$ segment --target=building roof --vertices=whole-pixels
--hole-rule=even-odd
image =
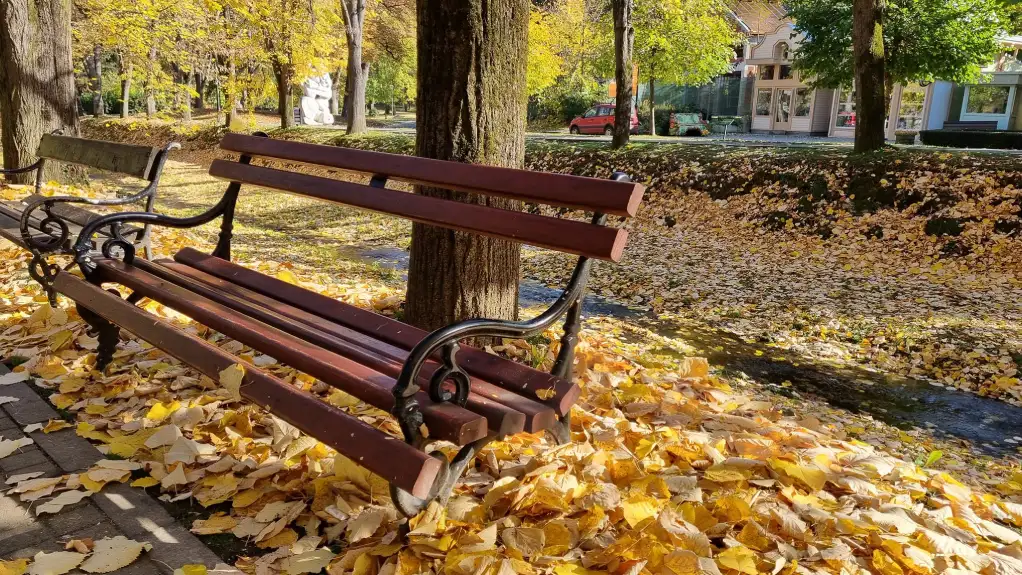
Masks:
[[[786,16],[786,10],[781,2],[768,0],[727,0],[728,5],[738,19],[749,29],[749,33],[753,35],[769,34],[775,31],[782,25],[791,21]]]

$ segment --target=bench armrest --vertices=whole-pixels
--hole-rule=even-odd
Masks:
[[[70,229],[67,223],[52,211],[57,204],[81,204],[97,206],[115,206],[133,204],[146,199],[146,212],[152,212],[162,167],[170,151],[180,148],[180,144],[173,142],[163,148],[154,168],[155,177],[139,192],[123,198],[97,199],[74,196],[62,196],[40,197],[28,202],[21,216],[20,229],[23,241],[32,249],[41,253],[51,252],[63,245],[69,239]],[[48,237],[40,238],[31,233],[29,228],[33,213],[40,208],[46,214],[41,219],[39,228]],[[148,223],[143,230],[142,237],[148,235],[149,228]],[[35,164],[41,165],[42,159]]]
[[[430,380],[429,394],[432,400],[438,402],[453,402],[464,405],[468,396],[470,383],[468,375],[457,366],[456,357],[459,341],[476,337],[527,337],[544,331],[567,314],[570,327],[566,322],[566,336],[570,330],[577,333],[580,301],[586,287],[593,261],[586,257],[580,257],[565,289],[554,303],[546,310],[531,320],[517,321],[486,319],[469,319],[435,330],[428,335],[411,350],[393,389],[395,404],[393,413],[398,420],[408,442],[415,443],[419,441],[418,434],[422,419],[414,396],[419,390],[418,386],[413,384],[426,361],[441,351],[442,366],[434,372]],[[570,362],[571,354],[562,349],[557,363]],[[456,389],[452,392],[443,388],[446,381],[452,381]],[[571,333],[568,339],[572,348],[576,333]],[[562,375],[555,366],[555,375]],[[562,346],[567,342],[562,339]]]
[[[44,160],[38,160],[31,165],[21,168],[0,168],[0,175],[12,175],[31,172],[36,170],[40,168]]]

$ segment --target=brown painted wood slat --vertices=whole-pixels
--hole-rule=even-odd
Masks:
[[[247,314],[259,320],[365,364],[386,374],[396,378],[408,356],[408,351],[240,286],[177,262],[162,260],[152,263],[137,259],[135,265],[217,302]],[[524,430],[535,433],[551,427],[557,418],[552,408],[470,375],[471,389],[466,408],[488,418],[491,430],[501,435],[513,434]],[[439,364],[429,360],[420,373],[418,385],[425,389]]]
[[[331,167],[370,174],[383,174],[400,181],[474,193],[512,198],[536,203],[634,217],[646,187],[641,184],[586,177],[453,162],[331,146],[288,141],[238,134],[228,134],[221,140],[221,148],[239,153]]]
[[[357,463],[420,498],[426,498],[441,468],[438,460],[407,444],[362,422],[340,410],[248,364],[240,391],[243,397],[267,409],[272,413],[347,456]],[[215,380],[221,370],[243,361],[195,336],[187,333],[132,305],[66,272],[60,272],[54,283],[55,289]]]
[[[215,159],[208,172],[215,177],[317,198],[372,211],[387,213],[417,222],[519,242],[574,254],[619,262],[627,239],[626,230],[594,225],[587,223],[495,208],[392,190],[376,188],[332,179]]]
[[[102,217],[102,215],[83,208],[78,205],[67,203],[55,203],[52,209],[53,213],[68,222],[75,224],[80,228],[71,228],[79,230],[96,219]],[[21,200],[3,202],[4,212],[17,214],[19,218],[28,204],[44,197],[38,194],[33,194]],[[141,232],[142,228],[126,223],[122,228],[122,232],[125,236]],[[46,216],[40,207],[30,217],[32,225],[36,227],[41,220],[40,215]],[[107,229],[100,229],[97,233],[105,236],[109,235]]]
[[[363,335],[364,341],[352,341],[333,333],[344,329],[319,318],[306,314],[306,321],[297,322],[285,312],[285,305],[271,300],[271,305],[261,306],[231,292],[232,284],[207,276],[208,282],[194,276],[204,273],[173,261],[153,263],[137,259],[134,265],[156,276],[185,288],[206,298],[331,351],[357,361],[368,367],[395,378],[400,371],[402,364],[382,352],[387,345]],[[472,392],[465,408],[487,418],[490,429],[499,434],[514,434],[524,430],[525,414]],[[425,370],[418,382],[421,388],[428,386],[428,378],[436,368]],[[553,410],[548,410],[552,419]],[[177,270],[170,266],[181,266]],[[216,285],[217,280],[224,285]]]
[[[151,179],[154,163],[160,151],[158,148],[128,144],[87,139],[49,134],[43,134],[37,153],[39,157],[96,168],[102,170],[124,174],[143,179]]]
[[[174,256],[177,261],[318,316],[346,326],[405,350],[410,350],[427,335],[425,331],[375,313],[357,308],[216,257],[205,254],[191,248],[185,248]],[[558,415],[566,415],[581,393],[579,386],[569,381],[469,346],[462,346],[458,353],[458,364],[469,373],[484,380],[553,408]],[[553,389],[553,395],[545,399],[539,397],[536,392],[546,392]]]
[[[389,412],[394,406],[392,391],[396,380],[357,362],[317,346],[202,297],[183,288],[116,260],[97,259],[98,269],[104,281],[116,282],[170,307],[215,330],[254,348],[352,395],[369,404]],[[422,413],[433,437],[443,439],[462,445],[484,437],[487,432],[487,421],[480,416],[453,404],[430,404],[427,394],[421,393]]]

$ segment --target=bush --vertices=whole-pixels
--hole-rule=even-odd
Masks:
[[[554,124],[562,126],[566,125],[574,118],[581,115],[595,103],[609,101],[606,90],[598,86],[586,87],[574,87],[555,85],[539,95],[530,98],[528,106],[528,119],[531,124]]]
[[[1022,132],[998,131],[970,131],[948,130],[924,130],[919,133],[922,143],[928,145],[936,146],[970,148],[1015,149],[1022,149]]]

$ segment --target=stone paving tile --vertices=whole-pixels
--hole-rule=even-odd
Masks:
[[[14,534],[8,537],[0,539],[0,557],[4,557],[13,552],[30,546],[37,545],[44,541],[51,541],[56,538],[44,528],[37,527],[32,529]]]
[[[0,495],[0,558],[30,558],[41,550],[49,552],[62,549],[65,542],[73,538],[90,538],[94,540],[121,535],[153,544],[153,549],[125,568],[115,571],[119,575],[135,575],[172,574],[175,568],[187,563],[202,563],[211,568],[222,561],[185,528],[177,523],[160,504],[143,491],[124,484],[110,484],[99,493],[74,506],[66,507],[54,515],[34,516],[27,505],[15,499]],[[84,470],[103,457],[88,441],[77,436],[72,429],[50,434],[36,432],[29,434],[36,443],[22,448],[19,453],[0,459],[0,490],[6,487],[3,483],[10,475],[38,471],[53,476]],[[25,425],[59,418],[58,414],[26,384],[15,384],[3,388],[4,395],[18,397],[19,401],[0,406],[0,434],[8,438],[23,437],[21,430]],[[233,570],[222,573],[241,573]]]
[[[102,454],[97,450],[86,440],[78,436],[73,429],[67,429],[49,434],[38,432],[30,434],[36,445],[60,466],[64,473],[79,472],[90,467],[97,461],[103,458]]]
[[[91,502],[87,500],[72,506],[66,507],[56,514],[47,514],[42,516],[41,521],[51,532],[58,537],[93,526],[98,525],[104,521],[107,517]]]
[[[5,490],[7,487],[6,482],[10,476],[42,471],[43,475],[39,477],[54,477],[62,474],[58,467],[52,462],[48,460],[45,462],[29,466],[21,469],[15,472],[0,472],[0,490]]]
[[[4,387],[4,395],[18,398],[18,401],[4,404],[3,409],[7,412],[8,416],[22,426],[34,423],[44,423],[50,419],[55,418],[56,413],[41,397],[25,384],[17,384]]]
[[[44,463],[50,462],[42,451],[32,444],[21,449],[21,452],[6,457],[0,460],[0,470],[8,474],[15,474],[26,468]]]

